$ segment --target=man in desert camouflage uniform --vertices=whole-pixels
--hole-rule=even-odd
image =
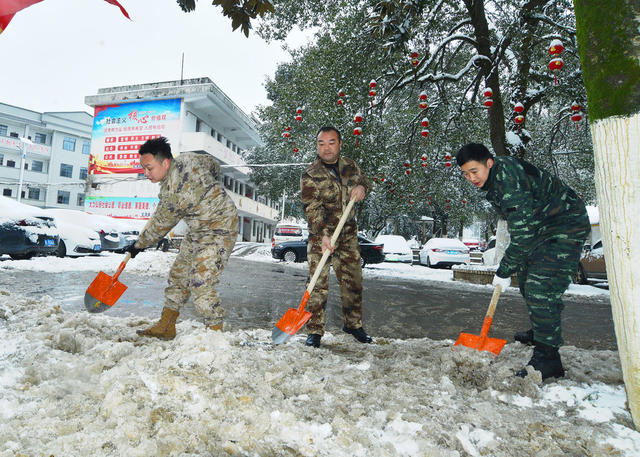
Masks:
[[[532,330],[516,333],[516,340],[534,345],[533,355],[528,365],[541,372],[543,379],[564,376],[564,371],[558,349],[562,345],[561,326],[562,296],[570,284],[572,276],[576,273],[582,247],[590,231],[590,224],[584,203],[573,190],[564,184],[559,179],[523,160],[507,156],[493,157],[484,145],[471,143],[464,146],[458,151],[456,159],[466,179],[480,189],[487,192],[486,198],[507,222],[511,239],[494,277],[493,285],[501,285],[504,290],[511,284],[511,274],[517,273],[520,291],[526,302],[532,326]],[[528,372],[523,369],[516,374],[524,378]]]
[[[333,127],[322,127],[317,134],[317,149],[318,157],[303,173],[301,179],[301,196],[309,226],[308,259],[310,276],[313,276],[325,250],[329,249],[332,253],[330,259],[340,286],[344,321],[343,331],[351,334],[361,343],[371,343],[373,339],[362,329],[362,275],[360,251],[357,236],[357,224],[355,218],[355,207],[347,220],[335,245],[332,247],[330,240],[350,199],[357,201],[363,200],[370,189],[370,183],[354,161],[340,156],[341,140],[340,132]],[[327,260],[308,302],[312,316],[307,324],[309,334],[306,341],[307,346],[319,347],[324,331],[330,272]]]
[[[139,335],[170,339],[176,336],[175,324],[181,308],[193,293],[193,301],[197,313],[203,317],[205,325],[213,330],[222,330],[224,311],[214,288],[234,246],[238,229],[238,215],[234,204],[218,181],[219,164],[211,155],[187,152],[173,158],[169,144],[164,136],[147,141],[139,148],[140,160],[145,176],[153,182],[160,182],[159,203],[156,210],[135,243],[127,249],[133,258],[142,250],[159,242],[182,218],[190,229],[181,243],[179,252],[169,273],[168,286],[165,290],[165,304],[159,322],[147,329],[137,331]]]

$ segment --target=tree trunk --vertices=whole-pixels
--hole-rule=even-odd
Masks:
[[[640,431],[640,271],[640,226],[637,222],[640,211],[640,70],[640,45],[638,41],[637,22],[640,12],[637,0],[574,0],[577,26],[577,37],[589,107],[589,114],[594,146],[596,188],[615,330],[629,406],[636,429]]]

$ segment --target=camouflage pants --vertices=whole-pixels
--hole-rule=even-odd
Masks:
[[[326,263],[310,296],[307,306],[312,315],[307,324],[308,333],[324,335],[325,317],[329,285],[330,271],[329,263],[332,264],[340,287],[342,303],[342,309],[345,325],[350,328],[357,328],[362,326],[362,278],[361,259],[358,241],[355,234],[344,234],[336,244],[336,248]],[[310,276],[307,281],[308,284],[316,269],[322,257],[321,240],[310,240],[308,247],[308,259]]]
[[[520,291],[525,300],[533,330],[535,341],[555,347],[559,347],[563,344],[561,329],[561,313],[564,306],[561,298],[571,282],[572,278],[576,273],[583,244],[587,234],[581,240],[553,238],[537,244],[531,252],[524,268],[518,275],[518,280]]]
[[[196,312],[204,318],[204,323],[208,326],[222,324],[225,313],[218,296],[215,287],[219,280],[219,276],[226,264],[236,240],[238,225],[238,218],[234,215],[235,221],[229,221],[232,231],[224,234],[210,235],[203,240],[194,241],[190,231],[181,243],[179,252],[169,274],[168,285],[165,291],[165,307],[178,311],[186,304],[191,294],[193,294],[193,301]]]

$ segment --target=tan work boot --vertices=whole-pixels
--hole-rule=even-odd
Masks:
[[[165,340],[169,340],[175,338],[176,334],[175,324],[180,312],[164,307],[160,319],[155,325],[143,330],[137,330],[136,334],[143,336],[156,337]]]
[[[223,329],[223,323],[219,323],[221,324],[212,325],[208,326],[209,329],[215,331],[222,331]]]

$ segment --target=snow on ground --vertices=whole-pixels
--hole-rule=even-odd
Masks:
[[[301,335],[281,346],[272,346],[270,329],[211,332],[195,321],[180,320],[177,339],[165,342],[136,336],[135,329],[148,324],[147,319],[67,312],[50,297],[26,297],[0,289],[0,457],[21,455],[152,456],[448,456],[640,456],[640,434],[634,430],[627,410],[621,372],[616,352],[561,348],[569,376],[557,382],[540,383],[536,372],[523,380],[512,375],[528,357],[530,349],[518,343],[508,344],[498,357],[464,348],[452,350],[451,341],[376,339],[376,344],[362,346],[347,334],[327,334],[320,349],[305,347]]]

